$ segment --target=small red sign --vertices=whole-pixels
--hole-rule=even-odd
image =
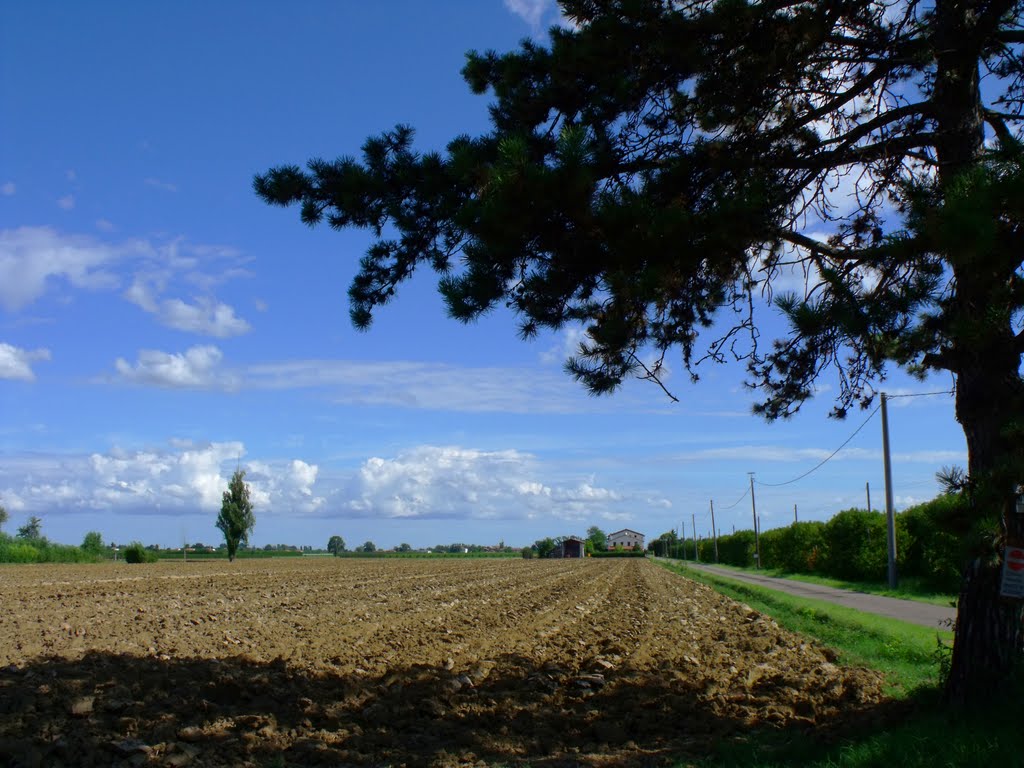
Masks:
[[[1001,588],[1001,594],[1005,597],[1020,599],[1024,599],[1024,549],[1019,546],[1010,546],[1005,550],[1004,559],[1004,565]]]

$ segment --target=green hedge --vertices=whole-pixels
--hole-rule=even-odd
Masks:
[[[80,547],[50,543],[45,537],[33,539],[20,539],[0,532],[0,563],[73,563],[96,562],[104,558],[100,555],[82,550]]]
[[[886,580],[888,558],[885,513],[847,508],[825,522],[816,521],[795,523],[785,527],[763,531],[760,536],[761,559],[764,567],[795,573],[814,574],[843,580],[877,582]],[[961,496],[945,495],[896,514],[897,569],[900,576],[920,579],[927,587],[942,592],[956,592],[965,559],[962,530],[970,518],[966,502]],[[719,538],[719,563],[751,568],[754,564],[754,532],[746,529]],[[700,558],[702,562],[714,562],[713,541],[701,541]]]

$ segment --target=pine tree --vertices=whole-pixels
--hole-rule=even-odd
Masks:
[[[508,54],[471,52],[463,73],[473,91],[493,95],[488,134],[455,138],[443,152],[416,153],[411,128],[403,125],[366,141],[360,161],[350,157],[275,168],[255,178],[255,191],[270,204],[300,204],[303,223],[368,229],[376,236],[349,290],[352,322],[363,329],[421,264],[440,273],[439,288],[451,316],[466,322],[502,303],[516,313],[523,337],[569,325],[583,325],[585,340],[565,367],[594,393],[612,392],[629,376],[662,385],[662,364],[673,349],[692,376],[707,362],[740,362],[761,398],[754,410],[771,420],[793,415],[827,375],[835,384],[835,417],[872,404],[891,366],[914,373],[947,372],[956,380],[956,414],[968,442],[971,515],[960,532],[972,548],[962,587],[948,695],[958,701],[989,696],[1022,656],[1022,605],[999,599],[999,560],[1006,543],[1024,544],[1024,515],[1015,514],[1017,487],[1024,479],[1024,383],[1021,379],[1024,228],[1024,33],[1022,0],[843,0],[831,3],[633,0],[561,0],[573,28],[553,28],[547,47],[530,40]],[[789,330],[771,339],[765,317],[774,310],[786,319]]]

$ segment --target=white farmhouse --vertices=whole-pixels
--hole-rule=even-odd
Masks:
[[[613,549],[621,545],[625,549],[644,549],[645,545],[645,538],[643,534],[629,529],[624,529],[607,535],[607,549]]]

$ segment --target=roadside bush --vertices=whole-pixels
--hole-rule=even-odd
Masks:
[[[702,539],[698,541],[697,549],[700,562],[707,563],[715,563],[715,545],[713,539]]]
[[[827,555],[826,524],[818,521],[794,523],[786,527],[762,532],[760,541],[763,564],[765,568],[777,568],[794,573],[820,573]]]
[[[124,558],[127,563],[135,564],[140,563],[151,563],[156,562],[159,558],[156,552],[146,549],[142,543],[136,541],[128,545],[124,550]]]
[[[956,592],[959,586],[965,557],[961,537],[955,533],[962,526],[961,521],[968,517],[967,502],[961,495],[944,495],[910,508],[897,515],[897,538],[898,562],[900,575],[920,578],[929,588],[945,592]]]
[[[887,570],[887,538],[885,517],[884,513],[855,509],[849,509],[838,513],[826,523],[824,531],[827,544],[827,553],[825,559],[825,575],[840,579],[868,581],[878,581],[885,578]]]
[[[731,534],[719,537],[719,563],[741,567],[750,567],[754,566],[755,535],[753,530],[741,530]]]

